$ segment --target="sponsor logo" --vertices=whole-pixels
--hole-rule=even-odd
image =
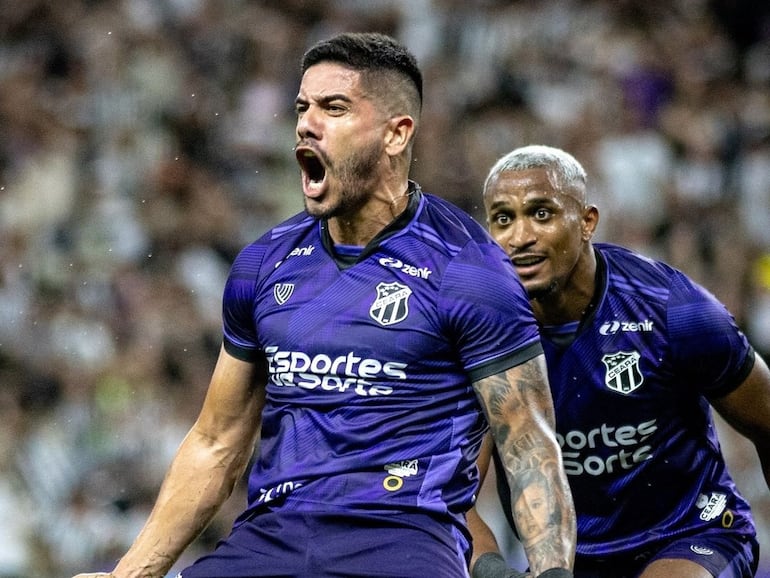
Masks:
[[[603,335],[613,335],[620,331],[621,332],[652,332],[654,325],[651,320],[647,320],[635,322],[629,321],[616,321],[607,321],[600,326],[599,332]]]
[[[696,506],[701,510],[700,519],[704,521],[710,521],[716,519],[725,511],[727,499],[726,494],[714,492],[709,497],[704,494],[700,494],[696,502]]]
[[[258,503],[268,503],[278,498],[283,497],[304,485],[300,482],[288,481],[268,489],[260,488],[260,495],[258,499]]]
[[[315,248],[313,245],[308,245],[310,246],[296,248],[291,251],[287,257],[287,258],[291,257],[300,256],[310,256]]]
[[[398,259],[389,257],[383,257],[379,259],[380,265],[391,268],[397,269],[406,274],[416,278],[427,279],[433,272],[427,267],[418,267],[405,263]]]
[[[641,386],[644,379],[639,367],[640,354],[636,351],[632,352],[621,352],[602,356],[602,361],[606,366],[605,383],[608,388],[619,393],[628,394],[632,392]]]
[[[701,555],[709,556],[713,555],[714,551],[709,548],[701,546],[696,545],[692,544],[694,545],[690,545],[690,550],[694,553]]]
[[[388,491],[394,492],[400,489],[403,485],[403,478],[412,476],[418,474],[418,460],[412,459],[388,464],[383,467],[389,474],[383,481],[383,487]]]
[[[409,287],[399,283],[381,283],[377,285],[377,295],[369,311],[370,317],[381,325],[386,326],[393,325],[402,321],[408,316],[408,301],[412,291]]]
[[[313,245],[310,245],[305,247],[294,248],[285,258],[275,263],[274,268],[278,268],[285,260],[292,257],[301,256],[307,256],[311,255],[315,248]]]
[[[372,382],[381,381],[406,380],[406,364],[393,361],[384,361],[358,356],[352,351],[344,355],[333,357],[323,354],[311,356],[303,352],[281,351],[275,346],[270,346],[265,349],[267,357],[271,383],[278,386],[342,393],[349,391],[361,396],[389,395],[394,391],[390,385]]]
[[[564,468],[568,475],[578,476],[584,474],[594,476],[613,473],[623,470],[629,470],[637,464],[652,458],[653,454],[652,447],[644,442],[657,430],[656,420],[649,420],[636,425],[622,425],[617,427],[604,424],[587,432],[573,430],[563,434],[557,432],[557,439],[562,450]],[[612,449],[607,456],[607,448]]]
[[[273,293],[275,301],[280,305],[286,303],[293,293],[295,285],[291,283],[278,283],[274,285]]]

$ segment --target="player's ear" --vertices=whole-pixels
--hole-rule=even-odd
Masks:
[[[393,116],[388,122],[388,126],[385,138],[385,142],[386,152],[391,156],[395,156],[401,153],[408,145],[414,132],[415,126],[414,120],[410,115]]]
[[[583,210],[581,225],[582,235],[583,242],[589,242],[595,233],[599,220],[599,213],[598,208],[594,205],[587,205]]]

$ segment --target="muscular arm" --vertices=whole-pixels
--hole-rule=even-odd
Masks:
[[[740,433],[753,442],[758,454],[763,474],[770,490],[770,371],[765,361],[757,354],[753,369],[745,381],[736,389],[722,398],[711,400],[713,406],[727,422]]]
[[[560,449],[555,437],[553,404],[548,384],[544,356],[540,355],[532,360],[501,373],[481,380],[474,384],[490,425],[491,432],[503,462],[506,476],[512,491],[512,497],[518,497],[520,506],[514,508],[513,514],[532,574],[536,576],[551,568],[572,568],[576,538],[576,525],[571,493],[562,466]],[[545,532],[536,532],[522,519],[529,511],[535,511],[538,507],[526,491],[532,472],[542,474],[547,480],[546,501],[553,512]]]
[[[151,514],[135,542],[113,571],[114,578],[163,577],[186,548],[208,524],[223,503],[228,498],[250,459],[259,429],[261,411],[264,404],[264,380],[256,384],[254,366],[231,357],[222,349],[199,417],[183,441],[168,471]]]

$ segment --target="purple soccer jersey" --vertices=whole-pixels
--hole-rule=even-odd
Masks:
[[[557,416],[557,433],[578,516],[577,554],[600,557],[651,549],[672,537],[696,534],[707,528],[723,528],[754,535],[754,529],[749,507],[736,489],[724,463],[707,399],[728,393],[743,381],[753,366],[754,352],[728,311],[710,293],[673,268],[617,246],[597,243],[595,247],[598,261],[597,292],[591,311],[580,325],[543,329],[543,341]]]
[[[407,511],[430,513],[464,526],[462,514],[472,503],[477,481],[475,462],[486,424],[470,383],[523,362],[542,352],[538,330],[525,294],[508,259],[481,226],[464,213],[436,197],[424,194],[413,184],[408,209],[349,263],[336,256],[323,222],[302,213],[286,221],[243,250],[234,263],[224,294],[225,348],[242,360],[266,359],[269,374],[259,450],[249,478],[249,516],[263,508],[320,511],[391,513]]]

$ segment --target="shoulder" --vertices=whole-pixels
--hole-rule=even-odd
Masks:
[[[676,297],[681,292],[689,293],[695,288],[698,292],[702,289],[693,281],[679,270],[660,260],[649,257],[626,247],[605,243],[595,243],[595,249],[606,265],[608,283],[612,291],[621,294],[626,293],[657,300],[666,301]]]
[[[434,195],[423,193],[424,198],[414,223],[417,232],[427,244],[453,258],[463,253],[468,254],[488,254],[490,251],[498,257],[505,254],[482,225],[462,209],[451,203]]]
[[[720,314],[724,313],[724,305],[719,302],[710,291],[680,270],[660,260],[651,258],[625,247],[604,243],[596,243],[595,248],[606,265],[608,290],[618,296],[627,296],[664,305],[675,318],[703,317],[706,311]]]
[[[242,249],[236,257],[231,270],[231,276],[254,276],[265,263],[273,267],[277,266],[291,251],[295,249],[299,240],[307,235],[309,229],[318,223],[317,219],[310,216],[305,212],[301,212],[270,229],[253,242]]]
[[[636,280],[636,284],[651,283],[657,285],[664,284],[674,276],[682,273],[663,261],[649,257],[629,248],[608,243],[594,243],[595,248],[609,266],[610,272],[616,276],[625,278],[630,282]]]
[[[435,227],[439,228],[450,236],[457,236],[486,241],[490,238],[484,227],[469,214],[451,202],[429,193],[423,193],[424,201],[421,213],[421,221],[426,222],[431,222]]]

